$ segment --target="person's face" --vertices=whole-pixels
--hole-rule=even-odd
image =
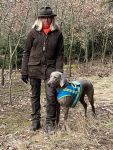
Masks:
[[[51,17],[43,17],[42,20],[43,24],[46,25],[51,25],[52,19]]]

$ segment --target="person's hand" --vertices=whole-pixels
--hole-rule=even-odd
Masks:
[[[28,75],[21,75],[21,77],[22,81],[26,83],[27,85],[28,81]]]

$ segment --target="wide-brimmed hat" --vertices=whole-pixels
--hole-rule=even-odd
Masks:
[[[45,17],[53,17],[57,15],[55,14],[54,14],[51,8],[52,7],[42,7],[39,12],[38,14],[38,18]]]

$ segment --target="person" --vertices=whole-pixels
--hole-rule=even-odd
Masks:
[[[54,14],[51,8],[52,7],[42,7],[39,12],[36,20],[32,27],[32,28],[27,37],[22,59],[21,78],[25,83],[28,83],[28,79],[29,77],[31,88],[31,104],[32,108],[31,121],[32,119],[31,129],[34,131],[38,130],[41,126],[41,116],[40,112],[41,108],[40,100],[41,86],[41,81],[44,80],[45,89],[47,102],[46,109],[47,114],[46,119],[46,128],[47,132],[53,130],[54,128],[55,122],[56,120],[57,110],[59,107],[58,103],[56,99],[56,93],[55,89],[48,86],[47,83],[51,73],[52,72],[56,70],[62,72],[63,72],[63,62],[64,48],[63,35],[55,21],[55,18],[56,14]]]

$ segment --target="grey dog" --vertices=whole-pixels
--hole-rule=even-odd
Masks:
[[[87,80],[80,80],[76,82],[69,82],[63,73],[62,73],[58,71],[55,71],[51,73],[50,78],[48,81],[48,85],[51,87],[54,87],[56,89],[58,96],[59,94],[59,90],[62,94],[64,92],[65,95],[63,97],[61,93],[60,96],[61,97],[57,97],[58,101],[63,108],[64,112],[64,123],[65,121],[64,125],[66,129],[67,124],[68,112],[70,107],[75,107],[77,102],[80,101],[83,106],[85,110],[85,118],[87,115],[87,105],[85,101],[84,100],[85,95],[87,95],[88,98],[91,105],[93,114],[94,116],[96,115],[95,111],[94,102],[94,88],[91,82]],[[68,87],[66,86],[71,86],[71,90],[66,88]],[[73,91],[72,91],[72,87],[75,90]],[[75,95],[74,99],[73,96],[73,95]],[[69,92],[71,93],[68,93]],[[72,96],[71,94],[72,93]]]

